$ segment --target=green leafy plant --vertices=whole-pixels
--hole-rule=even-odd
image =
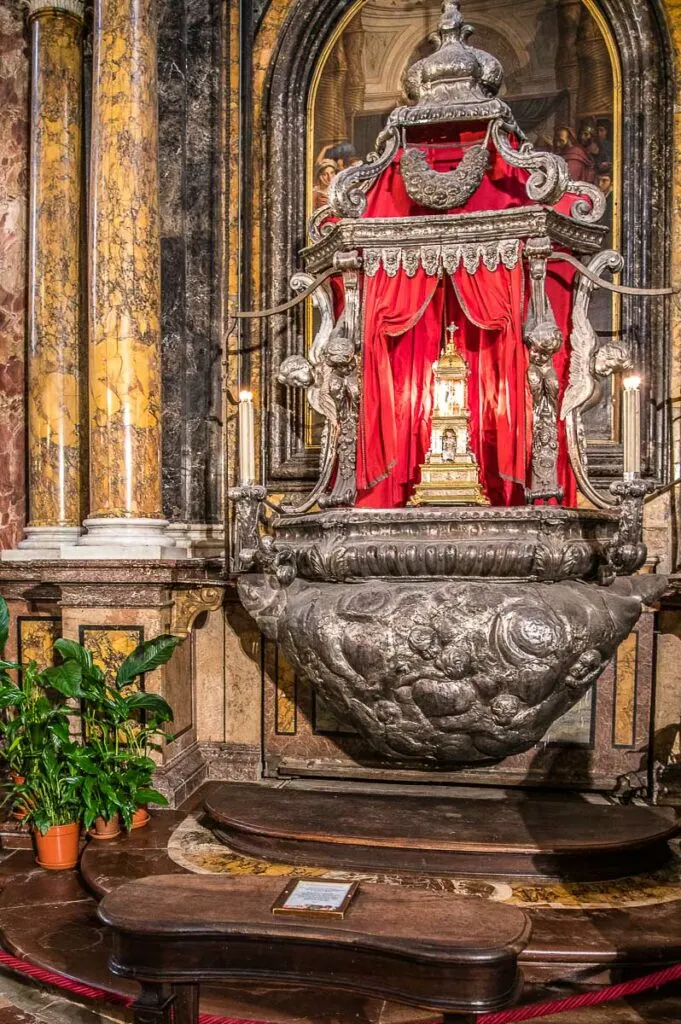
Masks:
[[[83,781],[77,760],[78,745],[69,742],[56,750],[47,745],[38,755],[30,773],[23,782],[13,783],[10,788],[10,796],[16,806],[24,812],[24,821],[31,824],[44,836],[51,827],[79,822],[81,818]]]
[[[155,763],[148,755],[153,750],[160,749],[161,741],[169,738],[163,731],[163,725],[172,720],[172,709],[161,696],[136,689],[132,684],[142,675],[167,662],[183,638],[164,634],[138,646],[124,661],[112,683],[82,645],[66,639],[57,640],[55,646],[64,660],[64,667],[76,665],[80,673],[80,695],[84,738],[83,752],[78,755],[84,778],[82,791],[85,823],[88,828],[99,818],[109,821],[118,813],[129,829],[136,808],[150,802],[165,805],[168,801],[151,786]]]
[[[76,665],[51,667],[40,671],[35,661],[22,665],[6,661],[4,655],[9,629],[9,615],[6,602],[0,597],[0,733],[2,741],[0,754],[8,764],[12,778],[6,789],[5,802],[10,801],[25,814],[25,819],[32,822],[44,832],[51,824],[63,824],[79,819],[78,781],[74,776],[70,754],[74,747],[69,735],[69,700],[77,696],[80,690],[80,670]],[[9,676],[12,671],[16,672],[16,682]]]
[[[168,804],[165,798],[151,786],[155,763],[148,755],[170,737],[162,729],[172,718],[172,709],[161,696],[139,690],[133,685],[140,676],[167,662],[182,638],[164,634],[138,646],[122,663],[112,683],[83,646],[71,640],[59,639],[54,645],[63,662],[57,666],[40,670],[34,661],[25,666],[0,659],[0,754],[18,779],[7,784],[5,800],[10,800],[26,814],[25,819],[44,833],[50,825],[64,824],[83,819],[88,828],[100,817],[108,821],[118,814],[129,829],[135,809],[147,803]],[[9,615],[6,602],[0,597],[0,655],[4,654],[9,628]],[[82,719],[83,744],[74,742],[69,729],[69,718],[76,715]],[[9,673],[16,672],[17,683]]]
[[[80,675],[74,667],[62,666],[39,670],[34,660],[27,665],[10,665],[18,674],[18,683],[14,683],[6,672],[0,680],[0,707],[4,713],[0,728],[4,741],[2,753],[12,773],[19,775],[28,775],[35,760],[47,746],[56,752],[69,741],[69,707],[65,700],[78,696]]]

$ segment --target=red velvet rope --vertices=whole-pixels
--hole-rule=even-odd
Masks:
[[[653,988],[657,988],[681,978],[681,963],[633,980],[605,987],[598,990],[556,1000],[519,1007],[484,1015],[478,1018],[477,1024],[510,1024],[558,1014],[584,1007],[597,1005],[609,1002],[614,1002],[627,996],[634,995]]]
[[[655,988],[659,988],[673,981],[681,979],[681,963],[633,980],[557,1000],[523,1006],[478,1017],[476,1024],[511,1024],[555,1015],[584,1007],[611,1002]],[[0,965],[53,987],[93,1000],[106,1000],[129,1007],[134,1002],[133,998],[111,990],[107,990],[77,982],[59,973],[40,968],[0,950]],[[199,1018],[200,1024],[269,1024],[265,1022],[202,1013]]]

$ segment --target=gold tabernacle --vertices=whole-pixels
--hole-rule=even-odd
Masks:
[[[448,337],[439,361],[434,365],[434,407],[432,423],[431,445],[421,469],[421,481],[417,486],[410,504],[416,505],[433,504],[490,504],[480,484],[478,463],[470,445],[470,412],[468,404],[468,365],[458,351],[454,339],[457,326],[451,323],[447,329]]]

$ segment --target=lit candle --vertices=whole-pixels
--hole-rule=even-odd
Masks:
[[[251,392],[245,391],[239,394],[239,416],[238,420],[239,436],[239,458],[240,480],[241,485],[251,484],[255,482],[255,440],[254,417],[253,396]]]
[[[641,462],[641,417],[640,390],[641,378],[635,374],[624,378],[623,406],[622,413],[624,460],[624,475],[629,478],[640,474]]]

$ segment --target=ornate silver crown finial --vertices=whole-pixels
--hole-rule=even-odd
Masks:
[[[503,69],[498,60],[487,52],[468,45],[467,40],[474,29],[463,21],[459,0],[444,0],[438,30],[439,46],[435,52],[418,61],[406,71],[403,82],[406,95],[415,102],[413,106],[397,108],[390,117],[390,124],[403,125],[462,120],[488,120],[500,117],[512,124],[512,115],[507,105],[497,97],[503,78]]]
[[[319,242],[318,227],[330,210],[339,217],[360,217],[366,208],[366,193],[381,172],[391,164],[401,146],[400,168],[408,195],[417,203],[430,209],[450,210],[462,206],[480,185],[488,167],[490,142],[510,166],[529,171],[525,190],[532,203],[555,204],[567,193],[577,196],[569,215],[580,223],[597,223],[605,211],[605,196],[594,183],[570,181],[567,164],[559,154],[536,152],[520,130],[508,105],[497,96],[503,82],[503,70],[499,61],[489,53],[468,44],[473,28],[463,21],[459,0],[444,0],[437,33],[438,46],[434,52],[416,62],[404,72],[403,87],[412,104],[397,107],[391,114],[386,127],[379,136],[375,152],[360,166],[347,168],[334,178],[329,191],[329,207],[319,210],[311,223],[312,237]],[[432,168],[419,142],[418,132],[410,136],[408,128],[443,123],[461,123],[490,122],[483,140],[467,148],[456,167],[445,172]],[[519,147],[510,140],[512,134],[522,143]]]
[[[460,8],[460,0],[444,0],[442,7],[442,12],[438,26],[438,31],[442,45],[451,40],[447,37],[453,37],[463,41],[473,32],[473,27],[464,23]]]

